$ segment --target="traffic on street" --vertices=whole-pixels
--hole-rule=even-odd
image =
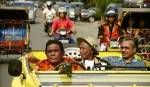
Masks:
[[[30,33],[31,37],[30,35],[32,46],[32,50],[40,50],[44,51],[45,49],[46,42],[50,39],[53,39],[53,37],[46,36],[48,35],[44,32],[43,27],[43,22],[42,13],[41,9],[37,9],[37,15],[35,24],[31,24],[31,29]],[[3,63],[1,64],[0,65],[0,87],[10,87],[11,85],[12,78],[8,73],[8,62],[12,59],[17,59],[22,56],[24,55],[18,54],[9,54],[8,56],[6,55],[0,55],[0,63]],[[81,22],[79,26],[77,25],[75,25],[76,29],[77,29],[77,33],[76,35],[72,35],[73,38],[76,42],[77,37],[84,37],[91,36],[96,39],[98,37],[94,35],[96,34],[98,30],[97,27],[98,27],[96,22],[94,23],[85,22]],[[89,32],[88,34],[86,33],[84,33],[84,31]],[[7,84],[4,82],[8,81],[8,83]],[[1,62],[2,61],[4,62]]]
[[[82,87],[89,86],[94,87],[92,86],[106,87],[110,86],[121,87],[125,86],[128,87],[134,86],[135,87],[150,87],[150,19],[150,6],[149,8],[150,2],[149,0],[111,0],[107,2],[104,0],[97,0],[99,1],[91,0],[79,0],[79,3],[72,0],[63,0],[59,1],[51,0],[40,0],[36,1],[28,0],[3,0],[0,4],[0,87],[42,87],[63,86],[67,87],[72,86],[77,86]]]

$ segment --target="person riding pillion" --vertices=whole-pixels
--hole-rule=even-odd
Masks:
[[[47,2],[47,4],[46,2],[47,8],[44,9],[42,13],[43,13],[43,17],[44,29],[45,33],[46,31],[46,27],[48,19],[49,18],[50,18],[51,24],[50,24],[51,26],[54,19],[56,16],[56,12],[52,7],[52,3],[51,2]]]
[[[69,18],[66,18],[67,14],[67,12],[65,8],[64,7],[60,7],[58,10],[59,16],[59,18],[54,21],[52,25],[52,29],[51,30],[50,35],[53,35],[55,31],[63,29],[66,29],[68,31],[72,31],[73,34],[76,34],[76,30],[75,27]],[[74,45],[75,41],[71,38],[71,33],[67,33],[66,35],[66,39],[69,40],[69,43],[73,43]],[[61,38],[60,35],[61,34],[55,34],[54,37],[55,40],[59,40]]]
[[[123,33],[120,26],[119,26],[115,20],[117,19],[117,15],[115,11],[113,10],[108,10],[106,14],[107,20],[107,21],[102,24],[102,25],[98,27],[99,32],[98,33],[98,37],[100,40],[100,48],[101,46],[100,51],[106,51],[106,47],[109,46],[110,42],[108,41],[112,38],[120,38],[118,37],[123,35]]]

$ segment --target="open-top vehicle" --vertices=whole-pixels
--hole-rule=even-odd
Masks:
[[[33,51],[26,55],[25,55],[18,60],[14,60],[9,63],[9,65],[8,70],[10,75],[14,76],[12,82],[12,87],[57,87],[150,87],[150,72],[148,67],[150,67],[150,62],[144,60],[146,64],[147,69],[145,71],[139,70],[125,70],[121,71],[111,70],[90,70],[76,71],[72,71],[69,67],[71,63],[69,62],[63,63],[60,65],[66,67],[62,69],[57,71],[34,71],[33,68],[35,65],[32,61],[32,63],[28,61],[29,58],[33,58],[34,57],[39,59],[40,60],[46,59],[46,56],[44,52],[42,51]],[[64,48],[65,52],[64,56],[70,56],[73,58],[79,58],[80,60],[79,48],[75,47],[70,47],[65,49]],[[120,57],[122,53],[118,52],[100,52],[98,56],[101,57],[112,56],[116,56]],[[96,68],[105,67],[97,64],[94,67]],[[136,58],[141,59],[140,57],[136,55]],[[105,66],[108,67],[114,67],[112,66]]]
[[[1,52],[7,53],[12,52],[19,52],[23,53],[23,52],[31,50],[30,33],[30,26],[28,14],[29,14],[29,10],[27,8],[19,7],[21,8],[15,7],[0,7],[0,46]]]

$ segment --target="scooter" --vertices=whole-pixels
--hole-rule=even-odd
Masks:
[[[67,34],[69,34],[74,33],[70,30],[62,29],[58,30],[56,30],[56,32],[54,33],[59,35],[59,38],[56,38],[64,44],[68,44],[72,42],[70,40],[67,36]]]
[[[121,37],[115,38],[108,39],[110,38],[106,37],[104,37],[108,40],[109,44],[108,42],[109,45],[108,46],[104,46],[105,43],[102,43],[101,47],[100,45],[100,51],[111,51],[116,50],[114,51],[119,50],[120,46],[120,44],[119,43],[122,38]]]
[[[46,16],[46,25],[45,29],[46,27],[45,31],[48,35],[49,36],[50,36],[49,33],[51,30],[52,25],[53,21],[53,16],[49,14]]]

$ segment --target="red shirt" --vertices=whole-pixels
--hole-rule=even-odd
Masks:
[[[52,65],[47,58],[46,60],[42,60],[37,63],[36,66],[38,66],[38,71],[49,71],[47,70],[52,71],[53,71],[55,67],[53,66]],[[84,69],[79,66],[80,65],[73,64],[72,66],[72,70],[82,70]],[[77,62],[72,58],[63,58],[63,62],[70,62],[68,61]]]
[[[56,30],[54,31],[62,29],[70,30],[73,26],[73,24],[69,18],[67,18],[63,20],[62,21],[59,17],[59,19],[57,19],[54,21],[52,25],[52,29]],[[71,36],[71,34],[67,34],[67,36]],[[60,36],[58,34],[55,36]]]

